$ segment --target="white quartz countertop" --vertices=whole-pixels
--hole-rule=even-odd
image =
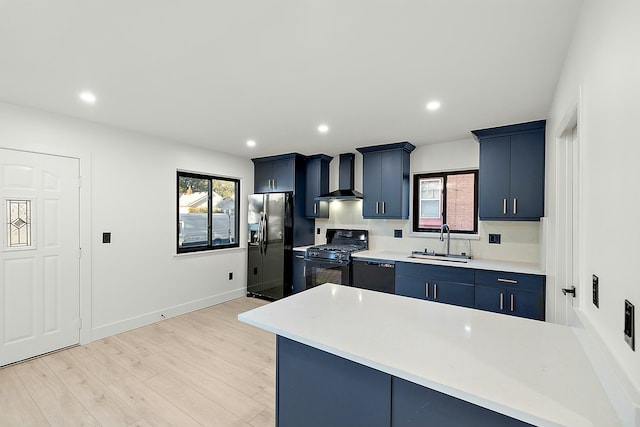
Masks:
[[[505,261],[481,259],[472,259],[467,262],[444,261],[427,259],[410,258],[411,252],[377,251],[368,250],[352,253],[353,259],[365,259],[397,261],[448,266],[453,267],[512,272],[521,273],[545,275],[539,264],[533,263]]]
[[[573,329],[565,326],[333,284],[325,284],[238,315],[239,320],[296,341],[538,426],[616,426],[620,423]]]

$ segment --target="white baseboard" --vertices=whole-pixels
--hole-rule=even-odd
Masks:
[[[124,332],[144,326],[152,324],[167,318],[175,317],[180,315],[235,299],[246,295],[246,288],[243,287],[235,290],[212,296],[198,300],[169,307],[163,309],[100,326],[92,329],[91,340],[94,341]]]
[[[574,329],[578,338],[610,400],[624,427],[640,427],[640,395],[633,385],[629,380],[608,350],[601,338],[597,334],[588,320],[579,310],[575,310]]]

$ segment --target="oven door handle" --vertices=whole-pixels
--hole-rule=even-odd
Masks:
[[[343,261],[322,259],[306,258],[305,259],[305,265],[309,265],[309,263],[313,264],[313,266],[320,266],[318,267],[327,266],[349,266],[351,262],[347,261]]]

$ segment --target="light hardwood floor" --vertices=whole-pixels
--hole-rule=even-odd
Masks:
[[[235,300],[97,341],[85,346],[76,347],[0,369],[0,426],[105,426],[185,426],[261,427],[275,425],[275,335],[239,322],[236,315],[267,303],[258,299],[240,298]]]

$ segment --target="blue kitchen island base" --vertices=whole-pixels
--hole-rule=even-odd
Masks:
[[[518,427],[531,425],[439,392],[284,337],[277,336],[276,427],[358,427],[388,427],[431,426],[446,427],[475,426],[479,427],[492,426]]]

